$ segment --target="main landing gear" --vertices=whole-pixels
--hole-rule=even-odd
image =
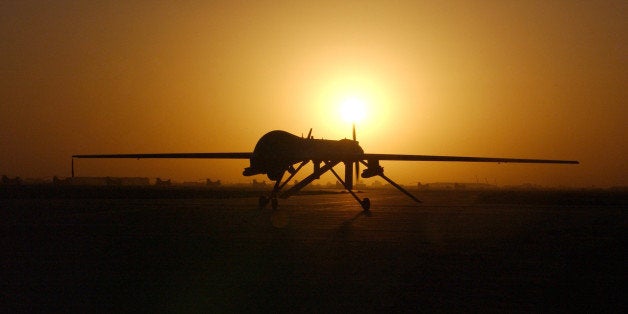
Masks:
[[[365,212],[370,210],[371,203],[369,198],[360,199],[352,189],[348,187],[348,184],[332,168],[340,162],[334,161],[322,162],[325,164],[321,167],[318,163],[315,163],[315,168],[314,172],[287,190],[282,192],[281,190],[308,161],[304,161],[295,170],[289,169],[290,176],[286,180],[282,182],[283,174],[280,175],[275,184],[269,196],[264,195],[259,197],[259,205],[260,209],[265,208],[269,202],[274,210],[278,208],[278,198],[287,198],[290,196],[295,194],[308,184],[314,180],[320,178],[321,175],[330,170],[335,175],[338,180],[357,201]]]
[[[370,209],[370,199],[368,198],[360,199],[356,194],[349,186],[336,172],[333,168],[328,169],[332,172],[337,179],[362,207],[365,212],[368,212]]]
[[[263,195],[259,197],[259,208],[261,209],[265,208],[268,204],[270,201],[272,209],[275,210],[278,208],[278,199],[275,197],[268,197]]]
[[[275,184],[269,196],[260,196],[259,201],[260,210],[264,208],[270,203],[274,211],[278,206],[278,198],[287,198],[295,194],[314,180],[319,179],[325,172],[330,171],[360,205],[365,212],[370,211],[371,203],[369,198],[360,199],[352,189],[352,175],[346,171],[352,171],[351,162],[358,162],[367,167],[362,173],[362,178],[369,178],[375,176],[379,176],[403,193],[418,203],[422,202],[398,184],[383,174],[383,167],[380,166],[378,160],[359,160],[346,162],[345,163],[345,177],[344,181],[333,168],[336,165],[341,161],[322,161],[323,165],[318,162],[314,162],[314,172],[288,189],[282,192],[283,188],[308,161],[304,161],[295,169],[291,167],[285,170],[277,176],[273,177]],[[286,180],[282,182],[285,171],[290,174]],[[356,174],[358,172],[356,166]]]
[[[370,199],[368,198],[364,198],[363,200],[359,201],[359,202],[361,206],[365,212],[370,210]]]

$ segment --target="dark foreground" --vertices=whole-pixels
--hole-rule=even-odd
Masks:
[[[247,194],[229,198],[206,197],[188,198],[123,198],[98,195],[88,198],[25,195],[0,198],[2,238],[2,296],[9,312],[89,310],[99,312],[217,312],[278,310],[296,312],[462,311],[554,311],[626,312],[626,193],[521,194],[509,192],[423,192],[415,194],[425,202],[417,206],[404,196],[392,191],[368,191],[360,196],[370,196],[373,208],[370,214],[363,213],[348,194],[304,195],[281,201],[279,211],[256,209],[257,199]]]

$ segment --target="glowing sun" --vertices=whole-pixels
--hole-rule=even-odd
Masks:
[[[358,122],[362,120],[366,117],[366,105],[364,101],[360,98],[354,96],[350,96],[341,101],[340,108],[340,112],[342,119],[348,122]]]

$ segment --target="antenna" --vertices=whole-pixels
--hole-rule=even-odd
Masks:
[[[355,142],[356,140],[356,129],[355,122],[353,122],[352,127],[352,137]]]

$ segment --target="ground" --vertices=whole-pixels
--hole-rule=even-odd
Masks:
[[[247,193],[190,194],[160,195],[135,191],[126,198],[114,193],[55,196],[52,192],[16,193],[14,188],[0,192],[2,240],[2,293],[9,312],[58,311],[125,312],[254,312],[274,310],[294,312],[469,311],[532,311],[551,312],[564,311],[625,312],[626,192],[521,192],[425,191],[413,193],[425,202],[417,204],[396,191],[365,191],[357,195],[371,198],[371,212],[365,213],[347,193],[305,194],[280,201],[279,210],[257,208],[257,198]]]

